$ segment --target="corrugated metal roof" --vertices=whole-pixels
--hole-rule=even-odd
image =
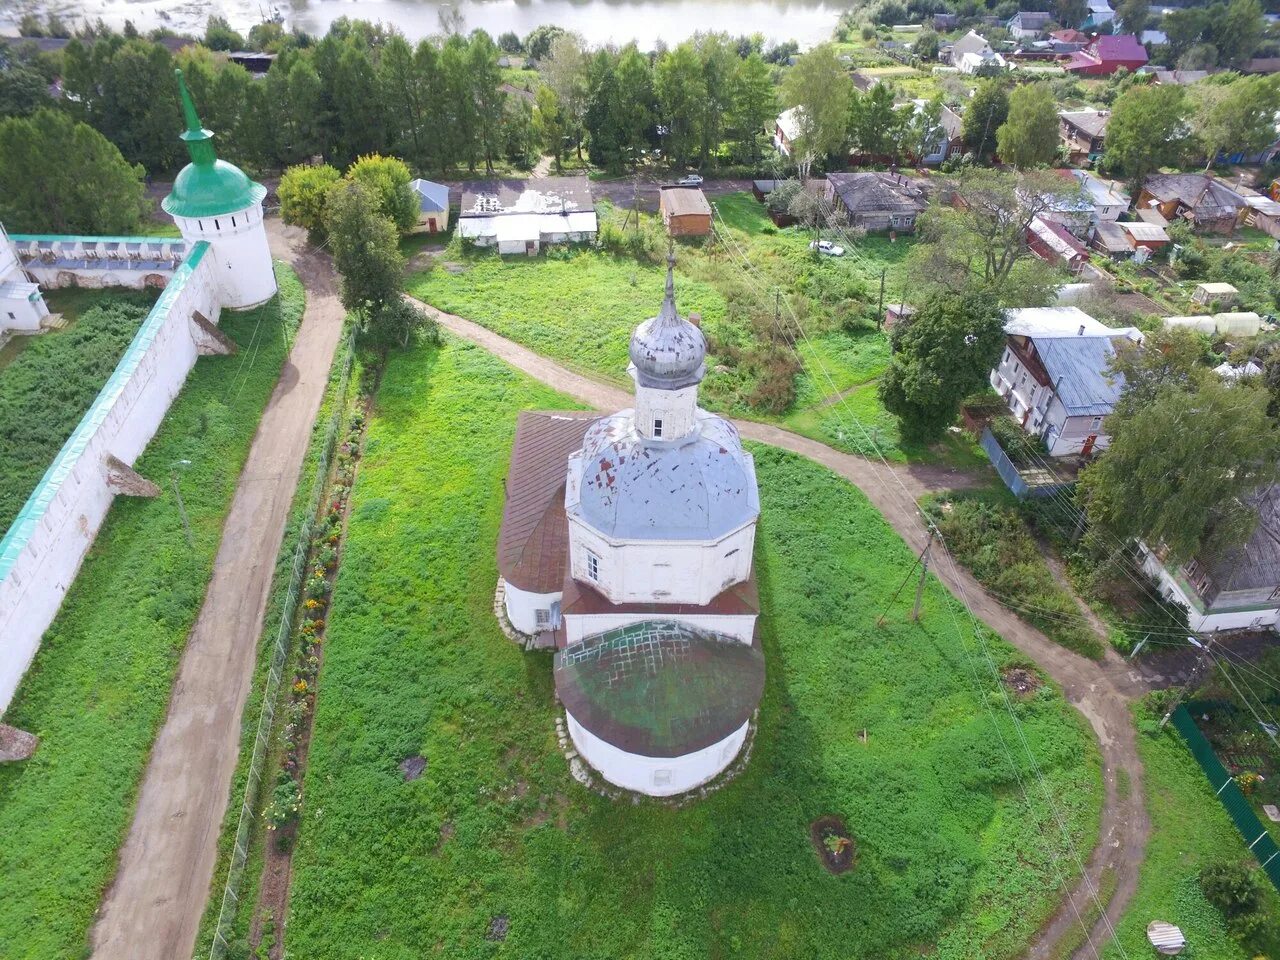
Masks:
[[[421,211],[425,213],[446,211],[449,207],[449,186],[422,179],[415,179],[410,182],[410,186],[419,197]]]
[[[1155,224],[1140,222],[1122,222],[1118,224],[1119,228],[1127,233],[1137,242],[1169,242],[1170,238],[1164,227]]]
[[[1110,413],[1120,394],[1124,382],[1122,377],[1110,378],[1107,371],[1115,351],[1110,339],[1106,337],[1074,336],[1034,337],[1034,345],[1061,401],[1071,416],[1087,415],[1102,416]]]

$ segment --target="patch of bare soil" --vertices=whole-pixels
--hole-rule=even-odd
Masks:
[[[832,874],[839,875],[853,868],[856,861],[856,844],[846,828],[843,817],[838,815],[825,815],[812,822],[810,826],[810,837],[817,855],[826,870]]]
[[[1022,667],[1012,667],[1005,670],[1002,675],[1003,681],[1007,687],[1021,697],[1027,697],[1034,693],[1043,685],[1043,681],[1039,675],[1032,670]]]

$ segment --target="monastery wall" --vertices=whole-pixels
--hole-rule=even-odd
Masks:
[[[208,243],[183,244],[184,258],[168,270],[169,281],[108,380],[37,485],[0,544],[0,713],[7,708],[18,686],[117,493],[138,492],[149,485],[128,471],[158,428],[209,335],[198,327],[192,316],[198,310],[211,324],[217,321],[221,307]],[[109,270],[98,262],[77,269],[60,256],[52,282],[28,261],[27,268],[49,287],[72,281],[83,286],[108,285],[101,280]],[[112,279],[126,279],[119,286],[147,286],[155,262],[147,261],[137,269],[109,268]],[[82,238],[13,237],[19,249],[50,240],[79,242]],[[146,243],[148,238],[112,238],[123,243]]]

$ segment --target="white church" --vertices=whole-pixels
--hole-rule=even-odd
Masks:
[[[613,785],[660,797],[683,793],[706,783],[730,765],[742,748],[763,690],[764,662],[755,628],[760,605],[751,561],[760,503],[753,461],[730,422],[697,407],[697,390],[705,372],[706,340],[700,328],[677,314],[671,257],[661,312],[638,326],[631,339],[629,372],[635,382],[635,408],[600,418],[585,414],[523,412],[517,424],[498,551],[505,615],[516,630],[556,649],[555,680],[571,739],[580,756]]]
[[[182,238],[6,234],[0,226],[0,337],[42,333],[48,313],[39,287],[161,288],[161,293],[105,384],[0,540],[0,714],[8,706],[116,496],[157,496],[161,490],[154,481],[138,475],[132,468],[159,426],[199,355],[234,352],[235,344],[216,327],[223,308],[247,308],[266,302],[277,290],[263,219],[264,187],[216,156],[212,132],[202,127],[179,71],[177,77],[187,130],[180,134],[191,156],[161,206],[174,219]]]

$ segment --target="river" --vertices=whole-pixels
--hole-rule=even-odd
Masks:
[[[540,24],[554,24],[582,34],[591,45],[637,41],[642,49],[651,49],[659,39],[672,45],[700,31],[723,31],[734,35],[759,33],[772,41],[796,40],[805,48],[830,38],[840,13],[850,6],[849,0],[455,0],[297,0],[277,5],[256,0],[54,0],[11,0],[0,15],[0,32],[11,33],[24,12],[56,11],[72,22],[101,18],[117,29],[128,19],[144,31],[161,25],[183,33],[200,33],[209,14],[220,14],[243,32],[273,9],[280,12],[288,24],[321,35],[335,19],[345,16],[395,24],[411,41],[438,32],[438,10],[456,7],[462,14],[467,30],[482,28],[494,36],[511,30],[523,37]]]

